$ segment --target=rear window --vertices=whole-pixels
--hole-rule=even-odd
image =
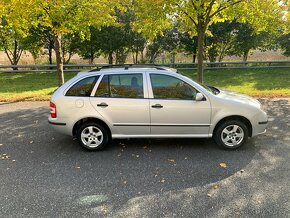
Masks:
[[[120,74],[115,75],[105,75],[102,79],[100,83],[96,92],[95,97],[101,97],[122,98],[144,98],[143,87],[143,75],[141,74]]]
[[[81,80],[76,83],[67,91],[66,96],[90,96],[93,88],[95,84],[99,77],[100,76],[95,76],[93,77],[89,77]]]

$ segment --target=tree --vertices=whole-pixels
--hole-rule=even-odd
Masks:
[[[78,53],[85,59],[89,59],[90,64],[92,64],[94,63],[94,59],[98,57],[100,54],[101,53],[100,48],[100,40],[99,33],[98,29],[94,28],[95,27],[90,27],[90,37],[82,41],[80,41],[78,48]]]
[[[178,49],[179,45],[179,33],[176,27],[174,28],[168,29],[163,32],[162,35],[160,35],[157,37],[148,45],[147,50],[147,55],[149,63],[154,63],[157,57],[164,51],[172,53],[173,57],[174,55],[176,50]]]
[[[283,54],[286,56],[290,56],[290,33],[289,33],[287,34],[286,34],[280,37],[279,40],[278,40],[282,50],[283,50]]]
[[[146,35],[153,37],[157,36],[164,29],[173,24],[173,20],[177,20],[180,26],[180,29],[188,33],[193,36],[196,35],[198,39],[198,72],[197,79],[199,82],[203,82],[203,76],[204,44],[205,36],[208,31],[208,27],[213,23],[236,19],[242,22],[246,22],[253,23],[255,30],[259,31],[270,27],[270,22],[272,27],[282,18],[279,0],[198,0],[183,1],[179,0],[161,0],[157,1],[149,0],[140,0],[134,2],[135,11],[138,18],[134,25],[136,29]]]
[[[59,85],[64,84],[63,63],[62,41],[64,34],[72,34],[79,35],[79,37],[83,39],[89,35],[89,30],[90,26],[94,26],[97,28],[111,24],[114,24],[115,17],[114,16],[114,9],[120,6],[119,1],[101,0],[56,0],[52,1],[34,0],[34,6],[32,9],[37,16],[37,19],[35,19],[35,23],[41,24],[43,26],[50,28],[54,41],[54,50],[55,50]]]
[[[23,48],[20,42],[22,39],[23,41],[23,37],[20,35],[14,30],[10,28],[6,28],[4,24],[0,30],[0,48],[3,48],[5,53],[9,60],[12,66],[13,65],[17,65],[19,61],[23,51]],[[17,70],[17,68],[12,68],[15,70]]]
[[[180,48],[181,50],[186,52],[187,54],[191,54],[192,56],[192,62],[194,63],[196,62],[197,50],[197,37],[195,36],[191,36],[187,33],[180,33]]]
[[[35,5],[33,1],[19,0],[2,0],[0,3],[0,47],[3,48],[9,60],[12,65],[17,65],[19,61],[23,51],[23,41],[29,34],[29,30],[31,26],[31,21],[35,18],[33,14],[29,9],[31,5]],[[12,68],[15,70],[18,68]]]
[[[213,23],[209,28],[211,35],[206,36],[205,44],[206,46],[206,55],[207,55],[210,62],[214,62],[218,60],[220,62],[222,61],[224,57],[227,52],[231,47],[235,37],[236,28],[237,26],[237,22],[233,21],[232,22],[228,21],[224,21],[226,22],[221,22]]]

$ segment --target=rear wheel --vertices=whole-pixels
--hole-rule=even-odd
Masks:
[[[109,141],[109,137],[108,132],[102,125],[95,123],[85,123],[78,129],[77,134],[77,138],[79,142],[82,147],[88,150],[92,150],[96,151],[101,150],[107,145]]]
[[[228,120],[218,126],[215,132],[213,137],[216,143],[220,146],[224,148],[231,149],[235,149],[242,146],[247,140],[248,138],[248,131],[247,127],[242,121],[236,120]]]

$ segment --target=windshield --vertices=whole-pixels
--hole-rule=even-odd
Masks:
[[[220,90],[215,87],[207,85],[201,84],[195,81],[197,83],[202,86],[202,87],[206,89],[215,95],[219,94],[220,92]],[[179,72],[176,72],[187,78],[188,79],[192,80],[192,79],[185,75]]]
[[[215,87],[202,84],[200,84],[200,85],[209,91],[216,95],[220,93],[220,90]]]

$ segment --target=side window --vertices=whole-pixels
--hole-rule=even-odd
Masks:
[[[143,85],[143,75],[141,74],[116,74],[114,75],[105,75],[99,85],[95,95],[97,97],[103,97],[122,98],[144,98]]]
[[[159,99],[176,99],[191,100],[195,99],[196,94],[197,92],[193,87],[181,80],[177,78],[171,76],[158,74],[151,74],[150,76],[152,87],[154,98]]]
[[[89,77],[81,80],[76,83],[66,92],[66,96],[90,96],[90,95],[95,84],[99,77],[100,76],[95,76],[93,77]]]
[[[96,93],[95,92],[95,97],[108,97],[110,96],[109,89],[109,77],[108,75],[104,75],[102,79],[98,86]]]

